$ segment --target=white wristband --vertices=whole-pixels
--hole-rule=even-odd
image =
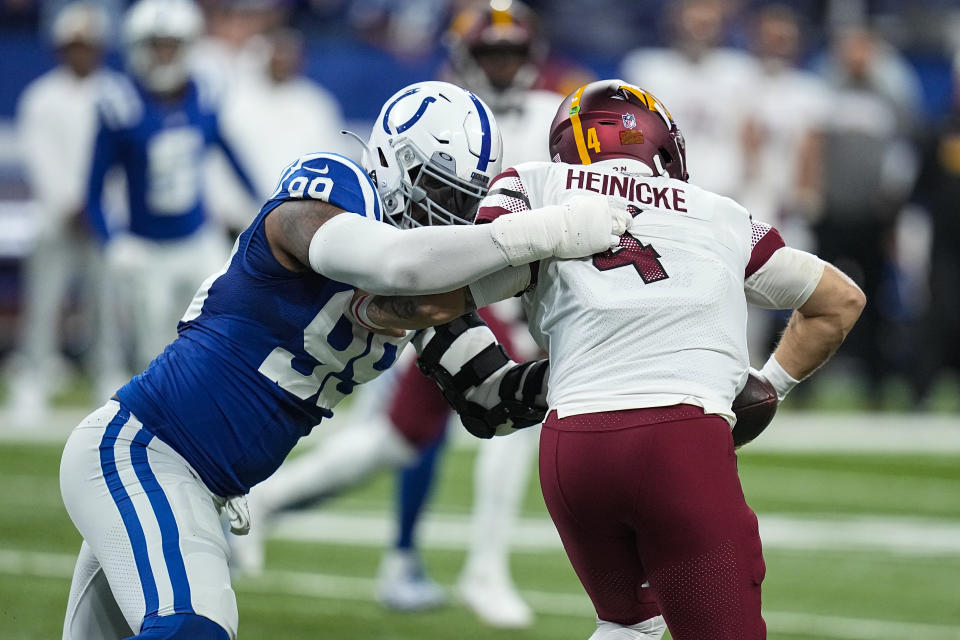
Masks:
[[[792,388],[798,384],[799,380],[795,379],[782,367],[773,354],[771,355],[759,372],[760,375],[772,384],[778,395],[778,400],[782,401]]]
[[[350,310],[351,314],[358,324],[371,331],[376,331],[386,328],[372,321],[368,316],[368,308],[373,299],[373,295],[369,294],[363,294],[351,302]]]

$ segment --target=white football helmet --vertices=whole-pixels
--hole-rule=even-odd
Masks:
[[[126,51],[128,68],[149,90],[162,93],[176,90],[186,82],[189,76],[188,54],[190,45],[200,36],[203,28],[203,18],[197,6],[190,0],[138,0],[126,13],[123,26],[123,38]]]
[[[490,108],[471,92],[452,84],[436,81],[412,84],[393,95],[384,105],[375,123],[366,150],[364,165],[374,178],[383,203],[385,220],[400,228],[434,225],[472,224],[480,199],[485,195],[490,182],[499,173],[502,160],[501,134]]]

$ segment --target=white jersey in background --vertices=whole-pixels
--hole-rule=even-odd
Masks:
[[[644,49],[628,54],[620,67],[625,81],[644,87],[670,108],[674,120],[681,126],[686,140],[687,154],[686,159],[691,182],[711,191],[730,197],[739,197],[744,180],[743,135],[747,112],[753,98],[753,91],[758,81],[759,66],[752,57],[740,51],[720,48],[707,51],[695,60],[674,49]]]
[[[531,90],[519,92],[520,98],[516,107],[501,110],[493,109],[503,138],[504,167],[513,166],[524,162],[549,160],[549,129],[556,112],[564,97],[551,91]]]
[[[344,126],[340,106],[334,96],[319,85],[303,77],[298,77],[276,84],[260,76],[248,79],[226,95],[221,113],[221,119],[225,134],[244,163],[257,190],[262,194],[268,194],[275,188],[277,175],[294,158],[320,150],[344,154],[356,150],[340,132]]]
[[[59,353],[61,307],[70,292],[71,284],[78,280],[81,287],[79,300],[84,324],[92,341],[86,364],[100,393],[110,390],[118,378],[119,357],[109,343],[115,333],[98,248],[82,217],[97,125],[96,105],[103,89],[116,74],[100,69],[81,78],[64,66],[58,66],[29,84],[19,100],[16,123],[19,146],[27,184],[36,206],[31,208],[35,242],[27,257],[24,272],[24,310],[20,322],[20,338],[10,383],[10,415],[16,423],[30,424],[42,422],[45,409],[65,364]]]
[[[803,146],[810,135],[822,130],[826,124],[832,96],[826,83],[814,74],[799,69],[783,68],[762,73],[752,94],[752,105],[746,114],[760,130],[761,141],[756,153],[755,164],[742,193],[742,202],[753,214],[778,226],[792,246],[805,247],[811,243],[801,235],[791,238],[788,232],[796,224],[805,225],[805,221],[783,219],[784,214],[790,214],[796,199]]]
[[[783,243],[772,226],[753,222],[745,209],[733,201],[679,180],[653,176],[642,163],[628,159],[603,161],[586,166],[557,163],[527,163],[506,171],[495,180],[480,209],[479,220],[565,202],[580,194],[601,193],[623,199],[638,210],[618,249],[581,260],[547,260],[540,264],[534,288],[523,297],[532,333],[551,358],[549,405],[562,416],[689,403],[734,421],[731,404],[747,373],[745,279],[762,266]]]
[[[86,195],[86,184],[97,126],[97,100],[105,79],[114,74],[106,71],[97,71],[82,79],[63,67],[58,67],[35,80],[25,89],[18,107],[17,126],[21,152],[32,194],[38,204],[42,218],[38,221],[41,234],[58,228],[64,220],[82,211]]]

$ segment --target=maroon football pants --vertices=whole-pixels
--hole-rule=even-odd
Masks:
[[[394,428],[412,445],[419,450],[424,449],[435,442],[441,435],[446,427],[451,410],[435,382],[421,373],[412,361],[401,374],[394,389],[388,408],[388,417]],[[516,359],[509,326],[486,308],[478,311],[498,341],[512,358]]]
[[[589,414],[559,419],[552,411],[544,425],[540,445],[540,478],[545,501],[571,563],[594,604],[598,618],[628,626],[662,613],[675,640],[755,640],[767,637],[761,613],[761,584],[765,571],[757,522],[742,493],[729,425],[721,417],[706,415],[698,407],[679,405],[672,407]]]

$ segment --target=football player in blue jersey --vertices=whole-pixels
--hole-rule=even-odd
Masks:
[[[67,512],[84,538],[73,579],[62,638],[231,639],[236,636],[238,617],[218,511],[226,510],[238,532],[250,521],[242,495],[276,470],[293,446],[359,384],[373,379],[393,364],[402,348],[412,342],[424,361],[443,360],[465,392],[472,418],[493,424],[523,426],[531,421],[524,405],[541,396],[544,371],[528,376],[534,363],[514,364],[497,347],[489,331],[467,317],[438,330],[386,332],[370,322],[366,309],[369,294],[440,295],[474,281],[498,277],[549,256],[576,258],[611,248],[630,219],[601,196],[528,212],[486,225],[467,225],[501,162],[500,133],[488,107],[468,91],[447,83],[425,82],[405,88],[386,101],[367,144],[364,168],[334,153],[304,155],[283,171],[276,189],[250,226],[240,235],[226,264],[203,283],[178,326],[178,336],[151,364],[72,431],[61,460],[61,489]]]
[[[121,295],[133,319],[136,366],[144,366],[173,337],[176,320],[203,278],[217,268],[230,250],[222,232],[209,221],[203,199],[204,166],[207,149],[220,148],[249,192],[254,195],[252,184],[222,136],[217,115],[218,104],[207,82],[192,77],[187,64],[191,44],[201,34],[203,22],[199,9],[189,0],[140,0],[126,13],[122,29],[128,74],[118,75],[105,88],[99,104],[99,126],[89,178],[86,207],[93,230],[105,244],[107,261],[115,280],[123,283]],[[110,168],[120,165],[126,175],[129,223],[123,230],[110,223],[103,206],[104,187]]]

